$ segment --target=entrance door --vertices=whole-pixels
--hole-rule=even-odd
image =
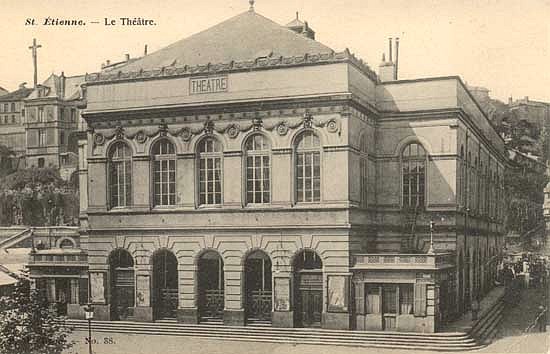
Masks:
[[[314,252],[310,250],[304,250],[296,255],[294,261],[295,283],[296,285],[294,294],[295,304],[296,322],[298,326],[309,327],[320,327],[323,307],[323,283],[322,262],[319,256]]]
[[[391,331],[396,329],[396,321],[398,301],[398,297],[397,286],[393,284],[389,284],[387,285],[383,285],[382,289],[383,299],[382,304],[383,314],[383,329]]]
[[[155,318],[175,318],[178,304],[178,283],[177,260],[174,254],[165,249],[155,254],[153,258],[153,308]]]
[[[219,321],[223,319],[224,303],[224,278],[223,261],[219,255],[213,251],[208,251],[199,259],[198,270],[199,289],[198,296],[198,301],[199,313],[201,320],[205,322],[212,321]]]
[[[109,258],[110,270],[110,295],[111,319],[116,320],[124,320],[131,316],[135,302],[135,290],[134,267],[133,259],[128,251],[121,249],[117,249],[111,253]]]
[[[70,286],[69,279],[65,278],[59,278],[55,280],[55,290],[56,296],[57,314],[60,316],[67,316],[67,304],[70,299]]]
[[[299,309],[298,316],[298,323],[304,327],[321,327],[321,314],[323,311],[323,287],[322,279],[323,275],[319,273],[320,274],[302,274],[300,277],[299,293],[297,309]]]
[[[263,322],[271,322],[272,298],[272,282],[271,261],[265,253],[260,251],[256,251],[249,255],[246,261],[245,268],[246,302],[246,314],[248,323]]]

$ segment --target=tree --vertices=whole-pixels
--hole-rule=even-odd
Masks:
[[[14,170],[13,161],[16,156],[14,151],[7,147],[8,146],[2,145],[0,143],[0,176],[4,176],[9,174],[13,172]]]
[[[55,311],[49,308],[47,301],[36,289],[31,290],[28,281],[24,280],[17,283],[12,296],[0,298],[0,354],[59,354],[64,350],[72,347],[73,343],[68,341],[69,329],[63,325],[56,316]]]

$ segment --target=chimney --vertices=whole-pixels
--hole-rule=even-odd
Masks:
[[[110,64],[110,60],[106,60],[105,66],[109,66]]]
[[[510,106],[513,102],[513,99],[511,95],[508,99],[508,103]]]
[[[399,37],[396,38],[395,49],[396,50],[395,57],[395,71],[394,80],[398,80],[398,72],[399,54]]]
[[[65,90],[66,78],[63,71],[62,70],[60,77],[60,97],[62,100],[65,96]]]
[[[130,54],[125,54],[125,60],[127,63],[130,59]]]
[[[529,96],[525,96],[524,99],[525,101],[529,101]]]
[[[389,39],[389,62],[392,62],[392,43],[393,39],[391,36]]]
[[[382,61],[379,66],[379,77],[382,82],[386,82],[395,80],[394,79],[395,69],[394,63],[390,61],[386,61],[385,54],[383,54],[382,59]]]
[[[145,44],[144,49],[144,56],[147,56],[148,52],[148,46],[149,45]]]

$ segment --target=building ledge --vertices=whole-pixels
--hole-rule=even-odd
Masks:
[[[419,254],[391,253],[378,253],[374,254],[356,254],[352,256],[352,270],[437,270],[451,268],[455,266],[454,261],[455,256],[451,253]]]

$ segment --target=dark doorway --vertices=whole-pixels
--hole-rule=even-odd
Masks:
[[[255,251],[247,257],[245,265],[246,309],[247,323],[254,323],[271,322],[272,298],[272,266],[270,258],[263,251]]]
[[[67,305],[70,300],[70,279],[66,278],[56,278],[55,281],[55,291],[57,310],[57,314],[60,316],[67,316]]]
[[[119,249],[112,252],[109,258],[110,272],[110,305],[111,319],[116,320],[124,320],[131,316],[135,305],[135,290],[134,267],[133,259],[129,252],[123,249]]]
[[[321,320],[323,304],[323,283],[322,262],[319,256],[314,252],[310,250],[304,250],[298,254],[294,260],[295,285],[295,293],[294,291],[296,322],[297,326],[308,327],[321,327]]]
[[[198,296],[198,300],[199,313],[201,322],[207,322],[211,321],[218,322],[223,319],[224,301],[224,276],[223,261],[220,255],[214,251],[206,251],[200,258],[198,262],[198,283],[199,287]]]
[[[177,259],[174,254],[167,250],[161,250],[153,255],[153,309],[155,319],[168,318],[175,318],[178,304],[178,264]]]

